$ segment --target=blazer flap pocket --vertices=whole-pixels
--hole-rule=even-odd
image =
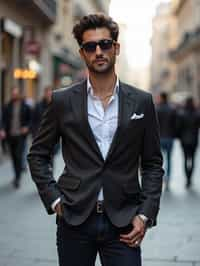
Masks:
[[[58,186],[62,189],[77,190],[79,188],[81,181],[79,178],[70,176],[71,177],[67,176],[61,176],[61,177],[58,181]]]
[[[134,195],[135,193],[136,195],[140,194],[141,190],[138,183],[136,182],[132,183],[127,183],[123,184],[123,188],[125,193],[128,194]]]

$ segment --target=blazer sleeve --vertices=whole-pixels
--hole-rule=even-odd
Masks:
[[[157,224],[156,223],[156,219],[159,209],[160,199],[162,188],[162,179],[164,172],[162,166],[163,161],[161,152],[160,147],[160,141],[158,121],[153,102],[151,94],[148,98],[146,113],[145,116],[146,121],[145,122],[145,129],[141,159],[141,167],[142,199],[142,203],[139,210],[139,213],[143,214],[149,218],[153,225]]]
[[[57,186],[56,180],[53,177],[52,157],[53,157],[54,146],[58,143],[60,137],[59,132],[58,121],[56,117],[56,110],[57,112],[56,104],[54,98],[53,94],[52,100],[44,114],[42,118],[41,124],[36,136],[33,141],[30,151],[27,157],[29,164],[30,169],[32,178],[36,185],[40,196],[43,203],[49,215],[54,213],[51,207],[51,205],[55,200],[61,196],[61,194]]]

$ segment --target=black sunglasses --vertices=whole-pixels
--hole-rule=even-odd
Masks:
[[[88,52],[91,53],[96,51],[96,48],[98,44],[102,51],[108,50],[112,48],[113,43],[115,43],[115,41],[111,39],[103,39],[101,40],[97,41],[99,42],[91,41],[87,42],[82,44],[80,47],[86,51],[84,52]]]

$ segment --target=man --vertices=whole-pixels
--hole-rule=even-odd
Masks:
[[[26,103],[22,99],[18,88],[14,87],[12,91],[11,99],[9,103],[4,107],[2,115],[2,124],[0,132],[1,139],[5,139],[8,144],[15,174],[13,184],[15,188],[19,188],[21,179],[22,171],[23,155],[25,144],[26,138],[29,131],[30,124],[31,120],[31,113],[30,109]]]
[[[44,90],[44,95],[41,101],[38,102],[35,106],[33,110],[32,121],[32,126],[31,126],[33,138],[35,136],[38,130],[42,117],[43,114],[51,100],[52,92],[52,88],[50,86],[46,86]]]
[[[2,117],[0,120],[0,142],[1,146],[0,150],[1,150],[3,154],[6,153],[5,136],[6,137],[5,131],[3,129]]]
[[[163,92],[161,92],[159,96],[159,102],[156,109],[157,110],[158,118],[159,123],[160,127],[161,147],[164,155],[166,168],[164,180],[165,190],[169,190],[170,179],[171,173],[171,155],[173,146],[173,142],[176,134],[176,125],[175,127],[176,121],[176,111],[174,107],[169,103],[167,93]]]
[[[97,252],[99,253],[102,264],[108,266],[112,265],[141,266],[140,245],[145,234],[147,226],[155,225],[159,206],[163,174],[157,123],[151,95],[129,86],[119,81],[115,73],[115,61],[120,49],[118,38],[118,25],[112,19],[101,14],[94,14],[83,17],[74,27],[73,32],[80,47],[79,51],[88,68],[89,76],[87,80],[55,92],[41,125],[39,132],[33,144],[28,157],[32,176],[37,186],[42,200],[49,214],[57,212],[57,241],[59,261],[59,266],[94,266]],[[62,141],[62,148],[65,164],[65,168],[57,183],[52,175],[51,160],[54,145],[61,135]],[[142,185],[141,187],[138,180],[138,169],[141,165]]]
[[[196,152],[198,145],[199,132],[200,124],[200,114],[195,105],[195,103],[192,97],[187,97],[183,106],[178,112],[177,115],[177,122],[176,124],[179,138],[182,150],[183,150],[184,158],[184,167],[186,178],[186,183],[185,185],[188,190],[191,187],[192,183],[192,177],[195,167],[195,160]]]

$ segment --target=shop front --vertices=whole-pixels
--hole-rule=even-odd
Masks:
[[[22,40],[23,32],[22,27],[10,19],[4,18],[0,20],[0,75],[0,85],[1,91],[0,96],[1,106],[7,101],[8,101],[10,96],[10,92],[13,86],[19,86],[20,84],[19,82],[14,79],[13,72],[14,68],[18,66],[19,68],[22,64]]]
[[[67,86],[71,84],[73,82],[77,80],[84,67],[80,60],[73,55],[68,49],[64,48],[59,53],[55,53],[53,56],[53,64],[54,82],[54,86],[55,88]]]

